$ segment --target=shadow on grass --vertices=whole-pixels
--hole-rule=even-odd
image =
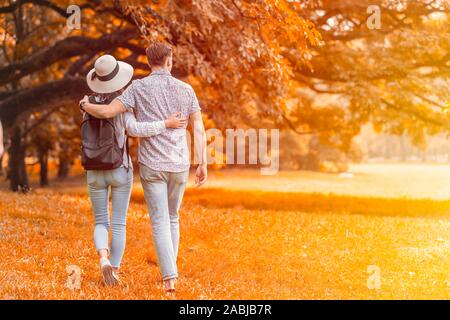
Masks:
[[[246,191],[231,190],[218,188],[188,188],[185,193],[185,201],[208,208],[217,209],[234,209],[288,211],[326,213],[345,213],[381,216],[436,218],[446,219],[450,218],[450,200],[414,199],[404,198],[364,197],[358,196],[312,193],[259,191],[256,190]],[[54,188],[56,192],[73,195],[87,196],[86,186],[78,187]],[[145,204],[142,188],[135,185],[132,195],[131,202]]]

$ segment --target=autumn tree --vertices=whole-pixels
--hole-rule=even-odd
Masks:
[[[308,128],[318,132],[321,139],[344,150],[350,150],[352,139],[359,131],[363,124],[373,123],[377,130],[400,135],[407,134],[418,144],[423,143],[426,135],[449,131],[449,116],[444,112],[450,99],[449,88],[449,78],[450,26],[449,21],[450,5],[449,1],[349,1],[305,1],[295,4],[303,16],[308,16],[322,34],[325,45],[316,49],[311,68],[300,67],[294,74],[298,85],[293,95],[298,95],[297,106],[290,109],[289,117],[296,120],[294,126]],[[369,6],[379,10],[381,25],[373,30],[367,22]],[[326,99],[328,106],[328,111],[318,101]],[[332,123],[321,116],[325,111]]]
[[[448,100],[449,3],[441,0],[419,0],[415,1],[379,0],[307,0],[303,1],[271,0],[232,0],[112,1],[80,0],[78,4],[81,10],[81,30],[68,30],[66,25],[68,1],[5,1],[0,9],[1,29],[3,41],[2,64],[0,68],[0,117],[13,140],[15,134],[20,135],[20,124],[34,112],[40,112],[75,103],[87,90],[84,77],[97,55],[108,52],[136,67],[136,77],[148,74],[144,49],[148,42],[159,39],[173,45],[175,57],[174,75],[191,83],[198,92],[204,112],[214,126],[221,129],[233,127],[276,127],[294,132],[294,139],[308,139],[305,143],[314,155],[329,153],[320,151],[330,147],[348,153],[352,148],[352,140],[363,124],[373,122],[378,129],[401,133],[406,132],[419,142],[426,134],[448,131],[448,116],[441,112]],[[381,27],[376,29],[367,28],[368,5],[377,5],[381,14]],[[20,151],[20,145],[11,144],[10,154]]]
[[[9,62],[0,69],[0,85],[5,87],[0,104],[0,116],[7,127],[15,127],[16,135],[20,134],[18,126],[30,113],[56,108],[63,104],[73,103],[87,91],[84,78],[96,55],[107,52],[129,62],[142,71],[137,75],[149,72],[144,56],[144,48],[149,41],[162,40],[170,43],[176,48],[174,76],[186,79],[199,88],[205,113],[220,126],[230,125],[238,126],[240,120],[252,113],[250,105],[255,104],[262,115],[277,113],[269,106],[277,106],[289,77],[290,67],[280,53],[281,46],[288,45],[306,53],[311,45],[316,45],[321,37],[308,21],[300,17],[283,2],[277,5],[263,1],[255,2],[221,1],[161,1],[157,4],[153,3],[116,1],[87,1],[81,4],[83,23],[82,30],[69,34],[65,28],[67,1],[19,1],[0,8],[4,24],[4,48],[3,57]],[[18,140],[10,152],[23,157]],[[307,62],[308,54],[299,58],[299,63]],[[20,176],[19,171],[12,174]]]

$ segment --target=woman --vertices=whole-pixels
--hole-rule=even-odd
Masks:
[[[177,115],[173,115],[164,121],[152,122],[137,122],[135,116],[128,111],[113,118],[116,140],[123,152],[123,159],[121,167],[111,170],[87,170],[87,181],[90,199],[92,204],[95,217],[94,240],[95,246],[100,258],[100,268],[105,284],[113,286],[119,282],[118,272],[124,251],[126,239],[126,218],[133,182],[133,169],[126,145],[126,133],[132,136],[148,137],[159,134],[165,130],[184,127],[185,120],[179,119]],[[89,98],[95,102],[101,104],[109,103],[119,95],[130,81],[133,75],[133,66],[120,61],[109,55],[104,55],[96,60],[94,69],[87,74],[87,84],[94,93]],[[112,204],[111,224],[109,214],[109,189],[111,190]],[[108,245],[108,234],[111,226],[112,235],[111,246]],[[80,101],[80,107],[83,111],[83,103]],[[85,112],[84,117],[88,117]]]

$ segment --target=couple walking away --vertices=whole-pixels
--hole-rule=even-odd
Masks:
[[[194,130],[194,151],[200,163],[196,171],[195,181],[197,185],[205,184],[207,177],[206,150],[206,138],[198,100],[191,86],[171,76],[172,62],[172,48],[162,43],[156,42],[147,48],[146,53],[152,73],[147,77],[134,81],[124,90],[133,77],[133,67],[109,55],[101,56],[95,63],[95,67],[87,76],[87,83],[93,94],[80,100],[80,107],[83,112],[83,123],[81,127],[82,143],[82,163],[87,172],[87,181],[89,194],[95,217],[94,240],[96,249],[100,257],[100,268],[106,285],[115,285],[120,281],[118,273],[125,247],[126,237],[126,218],[133,182],[133,169],[128,150],[127,135],[140,137],[139,152],[139,172],[152,225],[153,242],[155,246],[165,290],[172,293],[175,289],[175,283],[178,276],[177,261],[180,234],[178,213],[189,176],[190,161],[186,135],[188,122]],[[111,189],[112,204],[111,223],[109,213],[109,189]],[[107,242],[110,229],[112,234],[111,245]]]

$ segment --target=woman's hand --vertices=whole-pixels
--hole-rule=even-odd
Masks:
[[[187,120],[182,118],[180,118],[181,114],[181,112],[176,112],[178,113],[173,114],[167,119],[165,120],[165,124],[166,128],[170,128],[175,129],[182,128],[186,126]]]

